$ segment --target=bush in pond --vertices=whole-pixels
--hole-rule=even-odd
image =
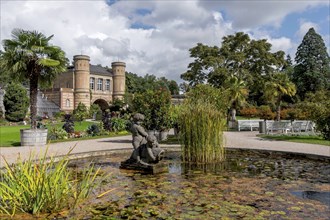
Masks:
[[[34,214],[45,213],[54,213],[69,208],[74,208],[80,202],[89,195],[94,184],[95,179],[100,170],[95,171],[93,166],[83,170],[79,175],[72,170],[68,168],[68,155],[71,153],[72,149],[68,152],[68,154],[58,161],[53,157],[47,158],[47,151],[41,156],[37,162],[34,161],[35,155],[31,154],[27,161],[23,161],[19,158],[17,163],[11,166],[5,160],[5,169],[1,170],[0,176],[1,180],[0,185],[0,213],[4,213],[13,216],[17,212],[22,212]]]
[[[199,86],[192,91],[191,96],[188,96],[181,110],[179,117],[180,140],[182,144],[183,162],[197,162],[206,163],[219,162],[223,160],[225,156],[223,137],[223,131],[226,125],[226,111],[229,107],[226,94],[220,90],[205,85]],[[204,95],[199,95],[200,92]]]

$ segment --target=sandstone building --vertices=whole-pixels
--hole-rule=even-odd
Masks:
[[[89,108],[91,104],[98,104],[102,110],[108,108],[110,103],[115,99],[123,99],[125,92],[125,70],[126,64],[123,62],[113,62],[111,65],[111,71],[100,66],[90,64],[90,57],[86,55],[76,55],[74,58],[74,65],[69,67],[66,72],[59,75],[55,81],[52,89],[44,90],[42,92],[47,98],[49,100],[55,103],[62,111],[69,112],[75,109],[80,102],[84,104]]]

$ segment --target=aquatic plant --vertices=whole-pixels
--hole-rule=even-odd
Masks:
[[[24,212],[33,214],[46,213],[53,213],[61,210],[65,208],[74,208],[80,202],[87,197],[93,186],[93,182],[98,174],[98,169],[95,173],[94,167],[85,168],[79,175],[72,170],[67,168],[69,160],[68,155],[71,153],[72,149],[62,158],[57,161],[55,157],[46,158],[48,147],[44,154],[40,156],[36,162],[33,152],[25,162],[20,158],[11,167],[5,159],[5,167],[0,174],[0,213],[13,216],[18,212]]]
[[[225,128],[226,120],[223,113],[215,109],[212,105],[204,103],[205,104],[192,105],[188,105],[183,108],[180,117],[179,121],[180,131],[180,138],[182,146],[183,162],[199,162],[203,163],[218,162],[223,160],[225,155],[223,139],[223,131]]]
[[[184,162],[194,162],[203,163],[218,162],[223,160],[225,155],[223,132],[226,127],[226,113],[229,106],[228,96],[220,90],[206,85],[199,85],[191,91],[182,107],[179,117],[180,140],[181,140],[183,159]]]

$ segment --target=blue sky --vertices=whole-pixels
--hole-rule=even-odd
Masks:
[[[297,47],[301,42],[304,35],[311,26],[324,38],[329,53],[330,31],[330,11],[329,0],[267,0],[236,0],[232,1],[200,0],[140,0],[74,1],[64,0],[60,1],[42,0],[31,1],[27,0],[0,0],[1,15],[1,39],[10,38],[12,28],[20,28],[40,31],[47,35],[55,34],[52,43],[61,47],[66,53],[70,61],[75,54],[85,54],[90,56],[92,64],[101,64],[105,66],[110,66],[111,62],[119,60],[126,62],[128,71],[142,75],[153,74],[159,77],[163,76],[180,82],[180,74],[186,71],[188,64],[192,61],[189,55],[189,48],[193,47],[198,43],[220,46],[222,37],[240,31],[246,32],[254,39],[267,39],[272,45],[272,51],[283,50],[293,58]]]

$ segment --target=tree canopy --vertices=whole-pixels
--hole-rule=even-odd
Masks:
[[[25,88],[19,84],[15,83],[9,83],[6,89],[6,92],[4,96],[5,117],[8,121],[18,122],[19,121],[23,121],[28,111],[29,103],[29,99],[27,95],[27,92]]]
[[[14,29],[12,32],[12,39],[7,39],[3,40],[3,45],[4,51],[1,51],[0,58],[0,65],[2,70],[10,75],[11,78],[19,80],[20,82],[24,82],[28,81],[30,88],[30,100],[31,126],[34,130],[37,126],[36,118],[37,110],[36,106],[37,102],[38,85],[50,86],[51,84],[58,74],[65,71],[68,61],[63,50],[56,46],[50,45],[50,41],[54,35],[47,37],[43,34],[36,31],[28,31],[20,29]]]
[[[167,78],[163,77],[158,78],[154,75],[151,75],[147,74],[143,77],[139,76],[138,75],[134,73],[129,72],[127,73],[126,74],[126,91],[129,93],[144,93],[148,90],[156,90],[161,88],[164,89],[168,90],[171,94],[172,95],[179,94],[179,87],[175,80],[168,80]]]
[[[265,77],[275,72],[279,72],[284,66],[286,62],[284,58],[285,53],[283,51],[271,52],[271,44],[264,39],[260,40],[251,40],[248,34],[241,32],[236,33],[236,34],[223,37],[221,47],[204,45],[199,43],[194,47],[190,49],[190,56],[195,60],[188,65],[188,70],[180,76],[181,78],[188,82],[191,87],[200,84],[207,83],[218,88],[226,88],[228,86],[227,81],[234,76],[239,80],[246,83],[247,88],[251,95],[258,95],[262,89],[263,82]]]
[[[296,84],[297,88],[297,92],[300,98],[304,99],[306,93],[319,91],[325,89],[330,89],[330,59],[324,42],[322,38],[319,34],[315,32],[314,28],[310,28],[303,38],[302,43],[298,46],[295,59],[296,63],[292,77],[292,81]]]

